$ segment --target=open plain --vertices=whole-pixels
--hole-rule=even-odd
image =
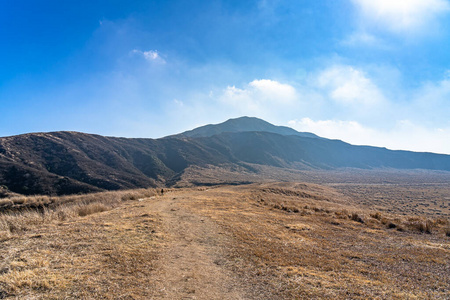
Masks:
[[[30,209],[25,205],[44,201],[42,197],[3,200],[3,212],[0,217],[0,298],[16,299],[312,299],[316,298],[341,299],[448,299],[450,280],[450,240],[448,175],[442,174],[439,185],[418,184],[411,175],[385,183],[367,182],[349,184],[341,174],[331,184],[276,182],[167,189],[162,192],[155,189],[100,193],[81,196],[46,198],[48,205],[43,209]],[[401,181],[408,177],[410,183]]]

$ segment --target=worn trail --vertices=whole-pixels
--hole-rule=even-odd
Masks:
[[[166,238],[166,245],[160,254],[158,274],[156,280],[156,292],[155,299],[244,299],[242,289],[235,278],[224,267],[223,247],[226,237],[218,226],[211,220],[198,215],[188,209],[183,203],[187,202],[196,193],[173,195],[169,194],[152,203],[149,208],[159,215],[162,220]]]

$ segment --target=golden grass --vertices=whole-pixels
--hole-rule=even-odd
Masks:
[[[219,190],[213,195],[196,198],[188,207],[208,216],[226,228],[234,242],[229,247],[228,259],[233,262],[232,267],[246,284],[253,287],[251,299],[321,299],[325,298],[344,299],[446,299],[449,295],[447,290],[450,280],[447,272],[450,259],[450,245],[444,232],[449,220],[440,218],[432,219],[422,216],[415,216],[412,220],[406,216],[372,211],[366,207],[357,208],[341,200],[333,201],[334,194],[325,187],[322,191],[320,201],[310,197],[296,196],[295,187],[292,192],[268,190],[247,186]],[[423,231],[408,224],[418,219],[425,225]],[[396,225],[395,229],[389,226],[390,222]],[[428,227],[432,233],[426,235]],[[398,230],[401,225],[405,230]]]
[[[149,279],[156,255],[156,250],[161,243],[155,231],[161,224],[156,215],[142,213],[141,201],[122,201],[123,192],[118,192],[114,199],[120,199],[117,203],[109,198],[109,194],[97,198],[99,202],[85,202],[65,204],[53,209],[47,209],[43,212],[30,210],[0,215],[1,232],[8,237],[1,240],[0,255],[0,297],[27,299],[130,299],[136,298],[145,299],[149,292]],[[155,190],[126,191],[126,193],[141,196],[157,194]],[[106,214],[95,213],[106,209],[110,210]],[[18,228],[11,231],[12,226]]]
[[[43,299],[152,299],[159,293],[153,288],[161,285],[161,268],[158,264],[160,255],[169,247],[174,237],[167,233],[162,215],[155,213],[155,206],[161,201],[171,201],[177,206],[167,206],[168,214],[186,212],[220,229],[220,236],[210,235],[208,242],[220,244],[221,256],[216,259],[221,268],[234,275],[246,292],[245,299],[448,299],[450,248],[450,224],[448,218],[428,214],[402,214],[379,210],[377,206],[358,205],[353,197],[349,197],[333,188],[314,184],[267,183],[242,186],[229,186],[173,190],[162,197],[154,190],[139,190],[55,198],[47,207],[8,212],[0,215],[0,297]],[[18,205],[40,201],[32,197]]]
[[[44,196],[14,197],[2,200],[3,206],[0,205],[0,241],[11,238],[14,235],[22,234],[35,226],[56,221],[63,221],[77,217],[83,217],[92,214],[109,210],[119,205],[124,201],[136,200],[157,195],[160,190],[153,189],[141,189],[126,191],[106,192],[82,195],[55,197]]]

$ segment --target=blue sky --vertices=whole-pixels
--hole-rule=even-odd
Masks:
[[[69,130],[115,136],[156,138],[243,115],[259,117],[278,125],[283,125],[356,144],[383,146],[394,149],[450,153],[450,0],[349,0],[295,1],[273,0],[238,1],[121,1],[115,0],[91,1],[33,1],[0,1],[0,102],[1,106],[0,137],[30,132]]]

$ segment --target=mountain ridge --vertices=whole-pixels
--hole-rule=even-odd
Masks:
[[[169,137],[208,137],[225,132],[246,132],[250,131],[261,132],[269,132],[284,135],[295,135],[304,137],[321,138],[313,133],[305,132],[299,132],[289,127],[283,126],[277,126],[256,117],[252,117],[244,116],[245,117],[233,118],[218,124],[210,124],[198,127],[192,130],[189,130],[179,134],[170,136]]]
[[[69,194],[146,187],[175,185],[189,167],[196,166],[207,169],[211,166],[221,167],[226,166],[233,169],[259,172],[251,166],[257,165],[298,170],[329,170],[343,168],[373,169],[377,168],[418,169],[450,171],[450,155],[396,150],[367,146],[354,146],[339,140],[330,140],[322,138],[261,131],[253,131],[249,129],[260,129],[262,125],[279,132],[279,127],[255,118],[246,118],[243,120],[254,122],[246,131],[227,131],[229,127],[218,124],[194,132],[199,137],[190,137],[183,134],[156,139],[108,137],[71,131],[36,133],[0,138],[0,185],[18,194]],[[288,133],[292,131],[281,128],[281,132]],[[214,135],[207,134],[215,131]]]

